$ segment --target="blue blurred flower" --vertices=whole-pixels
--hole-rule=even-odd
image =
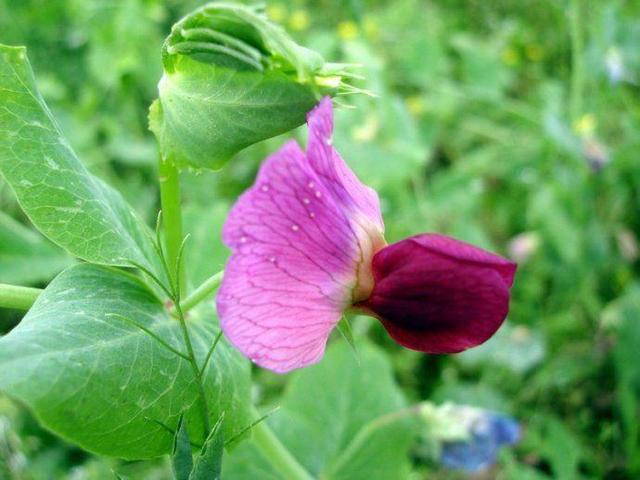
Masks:
[[[477,472],[490,466],[494,463],[499,452],[502,447],[515,444],[519,440],[521,432],[520,426],[516,420],[507,416],[483,410],[465,407],[464,420],[467,425],[468,436],[465,440],[448,441],[442,442],[440,462],[447,468],[463,470],[469,472]]]
[[[611,83],[615,85],[624,80],[625,74],[625,68],[622,53],[617,47],[610,47],[605,56],[605,66]]]

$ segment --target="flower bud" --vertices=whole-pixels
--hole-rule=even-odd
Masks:
[[[163,158],[181,167],[217,169],[242,149],[257,142],[286,132],[302,124],[306,114],[315,104],[321,95],[331,95],[349,88],[343,79],[349,76],[344,65],[327,63],[319,54],[295,43],[281,28],[270,22],[258,8],[216,1],[199,8],[176,23],[164,44],[162,54],[164,73],[159,85],[159,96],[150,109],[150,127],[158,139]]]

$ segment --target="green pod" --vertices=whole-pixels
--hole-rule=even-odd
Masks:
[[[295,43],[284,30],[270,22],[260,9],[236,4],[215,2],[199,8],[176,23],[163,46],[163,76],[159,84],[159,97],[150,108],[150,127],[158,139],[162,157],[181,168],[218,169],[241,150],[255,143],[286,132],[302,124],[306,114],[323,95],[332,95],[348,88],[342,79],[349,77],[344,65],[327,63],[319,54]]]

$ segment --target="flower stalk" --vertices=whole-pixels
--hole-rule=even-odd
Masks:
[[[285,478],[291,480],[313,480],[313,478],[300,464],[280,441],[264,421],[258,423],[252,428],[253,440],[262,452],[271,465]]]
[[[166,158],[160,158],[159,163],[159,180],[162,215],[162,227],[163,225],[168,273],[174,284],[178,279],[173,275],[183,275],[177,264],[180,251],[183,240],[182,231],[182,221],[180,195],[179,170]],[[180,280],[181,289],[184,288],[185,282]]]
[[[332,472],[338,472],[349,460],[355,456],[358,452],[372,437],[377,431],[389,425],[403,420],[409,417],[420,416],[422,409],[422,404],[416,404],[398,411],[383,415],[373,420],[364,426],[342,452],[340,456],[332,466]]]
[[[0,308],[8,308],[20,310],[28,310],[33,304],[41,293],[41,289],[5,284],[0,284]]]

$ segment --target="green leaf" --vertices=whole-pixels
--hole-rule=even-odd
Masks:
[[[579,465],[584,453],[580,441],[573,433],[559,418],[549,415],[545,415],[538,419],[532,421],[529,427],[532,431],[539,435],[537,440],[539,443],[536,447],[536,451],[545,459],[549,462],[555,478],[561,480],[566,480],[580,478],[579,473]]]
[[[507,322],[500,329],[496,334],[485,343],[475,348],[467,350],[456,356],[456,359],[464,365],[475,366],[486,364],[501,366],[519,374],[523,374],[530,370],[544,360],[546,349],[544,339],[540,333],[532,330],[525,326],[514,326]]]
[[[221,416],[211,431],[200,453],[196,458],[192,473],[188,480],[219,480],[221,477],[222,463],[222,459],[224,447],[224,435],[222,427],[224,415]]]
[[[0,341],[0,389],[27,405],[46,428],[92,452],[129,459],[151,458],[170,452],[178,419],[185,416],[193,442],[200,444],[205,437],[198,400],[198,391],[190,365],[151,336],[122,318],[127,317],[148,329],[176,349],[184,352],[178,321],[169,315],[161,303],[141,281],[130,275],[110,268],[84,264],[69,268],[58,276],[45,290],[18,326]],[[204,374],[204,385],[212,422],[226,411],[225,434],[232,436],[249,423],[249,394],[250,384],[248,363],[223,339],[218,345]],[[219,331],[213,316],[199,317],[196,312],[187,318],[198,363],[202,363],[213,340]]]
[[[227,260],[230,254],[229,249],[223,244],[221,235],[212,234],[212,232],[221,232],[230,208],[221,200],[217,198],[211,201],[211,205],[201,206],[193,203],[186,206],[183,210],[183,217],[184,231],[190,235],[188,247],[185,252],[185,270],[188,274],[190,283],[195,286],[200,285],[214,274],[224,269]]]
[[[62,270],[71,264],[72,260],[66,253],[49,242],[39,234],[0,211],[0,283],[21,284],[31,284],[48,281]]]
[[[400,390],[394,381],[391,368],[385,356],[369,344],[359,345],[360,363],[356,360],[346,342],[334,342],[321,362],[294,375],[282,401],[282,409],[269,418],[268,422],[278,437],[304,467],[316,478],[366,480],[386,480],[392,478],[407,478],[410,466],[408,452],[414,440],[414,421],[400,420],[392,422],[379,421],[387,415],[403,409],[405,402]],[[225,462],[223,478],[231,480],[249,478],[281,479],[278,473],[271,468],[269,462],[251,441],[246,441],[232,451]]]
[[[216,2],[195,10],[175,24],[163,47],[164,74],[159,84],[159,97],[150,109],[150,127],[158,139],[163,157],[183,167],[218,169],[239,151],[250,145],[286,132],[302,124],[306,114],[323,94],[332,94],[345,87],[341,78],[348,75],[342,65],[325,63],[320,55],[297,44],[280,28],[273,24],[257,9],[236,4]]]
[[[640,472],[640,426],[638,422],[640,411],[640,324],[640,284],[632,283],[624,294],[608,307],[606,313],[609,322],[617,326],[617,341],[612,353],[612,357],[616,372],[617,386],[617,400],[624,436],[624,446],[630,469],[633,473]]]
[[[88,172],[64,137],[36,88],[35,79],[24,48],[0,46],[0,171],[15,193],[21,206],[36,227],[50,239],[76,256],[91,262],[110,265],[129,265],[132,261],[152,268],[156,257],[147,229],[119,193]]]
[[[176,480],[188,480],[193,466],[193,461],[189,436],[187,430],[187,425],[182,416],[178,423],[178,427],[175,435],[172,456],[172,461],[175,477]]]

